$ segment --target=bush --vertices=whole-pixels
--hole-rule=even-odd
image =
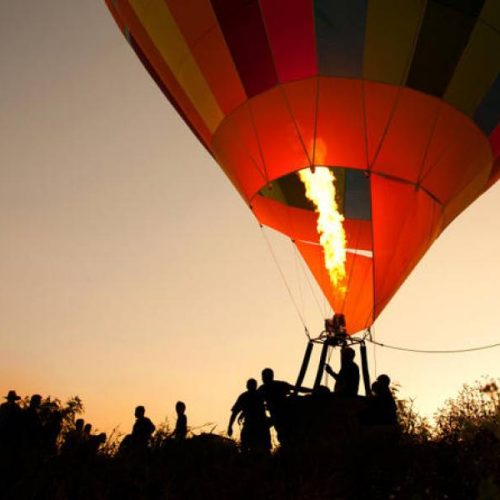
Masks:
[[[472,385],[465,384],[456,398],[447,400],[445,404],[437,413],[435,417],[436,423],[435,427],[436,439],[448,442],[469,442],[483,435],[489,434],[500,440],[500,379],[485,380],[477,381]]]

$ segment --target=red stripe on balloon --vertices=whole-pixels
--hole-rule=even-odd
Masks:
[[[212,6],[244,87],[250,98],[276,85],[278,81],[273,59],[258,1],[238,0],[211,0]]]
[[[198,66],[224,114],[227,115],[246,100],[246,96],[227,46],[225,42],[209,0],[165,0],[166,4],[185,40]],[[192,14],[197,11],[197,15]]]
[[[261,0],[260,3],[274,59],[280,82],[286,82],[308,77],[317,74],[317,63],[313,8],[312,0],[296,0],[292,3],[288,0]]]

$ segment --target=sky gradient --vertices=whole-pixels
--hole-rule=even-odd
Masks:
[[[50,394],[64,399],[78,393],[86,407],[85,418],[107,432],[118,424],[123,432],[132,427],[134,406],[142,403],[155,423],[174,418],[175,401],[186,401],[189,424],[194,428],[213,421],[219,431],[225,430],[230,408],[249,377],[258,378],[262,367],[274,367],[277,378],[295,381],[306,343],[299,311],[313,335],[319,332],[327,309],[317,290],[315,300],[290,242],[265,230],[294,298],[292,302],[259,226],[226,177],[180,119],[153,82],[123,38],[103,2],[28,1],[0,2],[0,391],[16,390],[21,394]],[[383,343],[426,349],[454,349],[499,342],[498,287],[500,280],[499,189],[496,185],[452,223],[427,254],[374,325],[375,338]],[[415,398],[416,408],[429,415],[462,385],[486,375],[499,376],[499,349],[451,356],[412,354],[370,347],[371,374],[387,373],[400,384],[402,395]]]

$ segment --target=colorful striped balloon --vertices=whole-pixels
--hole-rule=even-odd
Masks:
[[[291,237],[335,311],[345,313],[349,334],[369,328],[444,227],[500,178],[500,2],[496,0],[106,0],[108,7],[133,49],[163,92],[230,179],[260,222]],[[337,179],[337,195],[347,235],[347,294],[336,294],[326,272],[316,230],[316,217],[296,174],[299,169],[325,165],[333,170]]]

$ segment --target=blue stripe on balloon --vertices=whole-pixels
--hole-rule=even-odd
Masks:
[[[354,169],[346,169],[345,176],[345,183],[344,214],[347,219],[354,219],[369,220],[371,216],[370,184],[369,177],[366,176],[364,170]]]
[[[323,76],[362,77],[365,29],[367,10],[367,0],[315,0],[314,5],[319,74]]]
[[[500,74],[493,83],[476,110],[474,114],[474,120],[481,129],[488,135],[495,129],[500,120]]]

